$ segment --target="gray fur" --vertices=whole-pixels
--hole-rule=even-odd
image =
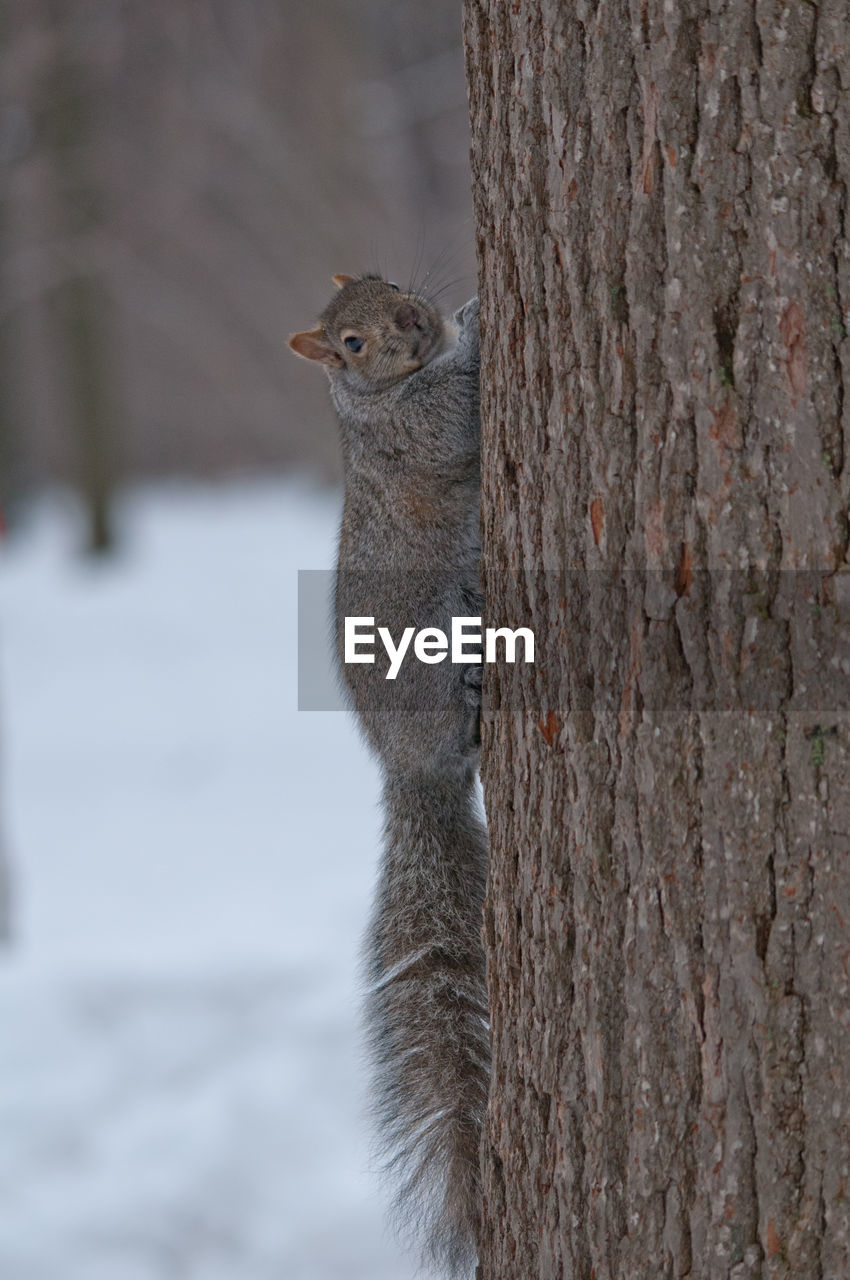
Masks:
[[[367,1025],[374,1072],[374,1109],[401,1220],[421,1227],[427,1255],[451,1275],[468,1274],[474,1265],[480,1210],[479,1144],[489,1079],[489,1044],[481,926],[487,859],[486,831],[477,815],[474,794],[479,738],[480,668],[454,664],[424,665],[409,653],[395,681],[385,680],[387,661],[378,643],[374,665],[342,665],[343,617],[371,615],[398,639],[405,626],[450,628],[450,617],[482,614],[479,580],[479,471],[478,306],[475,298],[456,315],[457,339],[425,300],[412,295],[430,353],[422,368],[402,372],[417,335],[395,335],[396,346],[372,379],[351,362],[339,337],[399,302],[383,281],[356,281],[345,286],[322,317],[322,333],[344,363],[325,361],[340,422],[345,470],[345,503],[340,533],[335,609],[342,678],[368,741],[383,765],[384,845],[373,912],[366,939]],[[365,352],[375,362],[388,341],[384,335]]]

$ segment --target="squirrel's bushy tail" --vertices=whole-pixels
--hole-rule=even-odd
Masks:
[[[368,982],[367,1027],[375,1078],[375,1114],[388,1169],[399,1188],[396,1207],[403,1221],[413,1220],[421,1229],[429,1258],[451,1275],[464,1275],[474,1265],[481,1204],[479,1144],[488,1091],[489,1057],[485,971],[481,932],[487,857],[487,834],[475,811],[473,771],[454,776],[389,778],[384,787],[385,843],[372,920],[366,941]]]

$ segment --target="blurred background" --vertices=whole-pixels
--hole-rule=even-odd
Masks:
[[[0,8],[0,1273],[4,1280],[332,1280],[401,1280],[415,1273],[383,1228],[384,1199],[370,1165],[358,1031],[358,941],[366,919],[378,843],[377,773],[343,714],[296,713],[296,571],[330,566],[339,507],[337,437],[323,376],[285,350],[289,332],[311,326],[331,293],[330,274],[376,269],[405,285],[413,276],[452,308],[476,291],[460,17],[457,2],[301,0],[7,0]]]

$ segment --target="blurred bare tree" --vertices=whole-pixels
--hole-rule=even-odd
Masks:
[[[109,387],[109,296],[103,272],[85,251],[78,261],[73,248],[93,242],[107,220],[94,169],[98,149],[99,67],[88,54],[88,32],[80,32],[76,23],[68,20],[68,7],[63,0],[48,0],[45,9],[52,41],[39,112],[51,187],[54,226],[67,268],[49,298],[53,342],[62,377],[66,422],[70,437],[75,477],[89,517],[88,545],[91,552],[107,552],[114,542],[111,515],[116,427]]]
[[[6,946],[11,942],[12,932],[12,880],[10,863],[6,851],[4,841],[4,832],[0,829],[0,946]]]
[[[2,323],[2,312],[0,312],[0,531],[4,523],[4,513],[8,513],[18,486],[20,413],[16,401],[16,385],[13,372],[14,358],[10,346],[10,325]],[[9,223],[9,185],[11,169],[22,144],[25,126],[21,113],[4,101],[0,110],[0,269],[8,260],[11,234]],[[0,68],[5,69],[11,42],[9,8],[0,8]],[[0,304],[3,295],[0,287]]]
[[[12,873],[7,851],[5,826],[3,821],[4,813],[2,804],[0,804],[0,946],[5,946],[10,942],[12,933],[11,921],[12,917]]]
[[[0,268],[0,361],[16,378],[0,378],[0,489],[6,506],[21,486],[56,477],[82,486],[90,501],[93,545],[108,541],[108,496],[118,465],[127,476],[307,466],[329,474],[336,466],[336,442],[323,388],[302,377],[282,353],[287,333],[310,322],[326,300],[330,272],[378,266],[395,275],[434,263],[463,278],[450,302],[474,288],[474,247],[469,218],[468,139],[458,6],[451,0],[311,4],[304,0],[151,0],[142,6],[106,0],[6,0],[0,27]]]

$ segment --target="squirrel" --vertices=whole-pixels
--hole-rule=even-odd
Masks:
[[[447,321],[427,298],[373,275],[334,275],[338,291],[313,330],[293,334],[288,343],[296,355],[325,365],[341,431],[345,486],[334,603],[340,669],[346,693],[383,771],[383,848],[373,911],[365,941],[367,1034],[374,1075],[374,1110],[387,1169],[400,1188],[395,1201],[399,1222],[420,1229],[427,1258],[453,1276],[469,1274],[475,1262],[481,1209],[479,1146],[488,1090],[490,1059],[484,952],[481,934],[487,863],[487,835],[476,806],[475,783],[480,751],[481,666],[411,661],[390,681],[377,651],[374,664],[342,662],[344,617],[369,615],[395,635],[409,625],[450,629],[452,617],[480,616],[483,602],[479,582],[480,411],[477,297]]]

